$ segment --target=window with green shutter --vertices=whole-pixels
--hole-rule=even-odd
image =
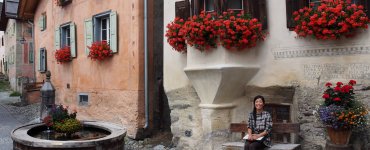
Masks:
[[[111,49],[115,54],[118,50],[118,46],[117,41],[118,37],[117,24],[117,13],[114,11],[109,11],[107,12],[101,13],[93,16],[92,20],[86,20],[85,23],[85,39],[86,47],[92,45],[90,44],[94,41],[107,41],[107,42],[110,46]],[[86,51],[87,55],[89,53],[88,48]]]
[[[46,29],[47,23],[47,19],[46,12],[42,13],[39,19],[38,24],[41,31],[44,31]]]
[[[59,26],[61,27],[57,27],[55,31],[55,49],[58,50],[62,48],[67,46],[70,47],[71,51],[71,56],[72,58],[76,57],[76,25],[73,23],[68,23],[64,24]]]
[[[32,42],[30,42],[29,45],[29,63],[33,63],[34,61],[34,48],[32,47],[34,47]]]
[[[46,49],[44,48],[40,48],[39,54],[38,69],[40,72],[46,72],[47,68],[47,60]]]

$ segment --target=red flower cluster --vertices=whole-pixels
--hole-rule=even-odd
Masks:
[[[177,51],[182,53],[186,53],[187,49],[185,41],[184,32],[179,30],[182,30],[182,26],[183,26],[185,22],[184,20],[179,18],[180,17],[176,17],[175,20],[167,25],[167,30],[165,35],[167,38],[167,42]]]
[[[353,93],[354,95],[353,89],[353,85],[357,84],[355,80],[350,80],[348,84],[344,86],[342,82],[337,82],[336,87],[332,88],[332,83],[329,82],[324,85],[328,88],[327,89],[322,96],[325,100],[325,105],[328,106],[332,104],[336,104],[342,106],[347,106],[351,105],[352,102],[351,102],[354,98]]]
[[[299,37],[304,37],[312,35],[316,38],[325,40],[330,39],[339,39],[343,35],[347,37],[353,36],[353,31],[360,28],[367,29],[369,20],[365,13],[363,5],[350,4],[350,0],[322,0],[321,4],[315,9],[310,8],[306,7],[295,12],[293,14],[294,21],[296,25],[294,30]]]
[[[219,17],[215,24],[219,29],[220,42],[225,48],[230,50],[233,46],[239,50],[256,46],[257,41],[262,40],[264,40],[265,36],[262,31],[262,24],[255,18],[251,19],[251,17],[247,14],[245,14],[242,10],[239,14],[232,12],[234,11],[228,11],[230,12],[225,12],[222,14],[224,15]]]
[[[215,22],[213,18],[214,18],[214,13],[205,13],[204,10],[201,14],[197,16],[195,15],[189,20],[184,24],[183,28],[184,28],[183,32],[185,32],[185,37],[187,41],[187,43],[191,46],[195,46],[195,48],[201,50],[201,51],[208,50],[211,48],[215,48],[217,45],[216,41],[217,39],[217,32],[214,25]]]
[[[57,49],[55,53],[55,57],[56,59],[58,64],[62,64],[62,63],[71,61],[71,52],[70,47],[66,46],[58,50]]]
[[[242,11],[238,14],[232,11],[225,12],[221,15],[217,17],[215,13],[205,13],[204,11],[199,15],[195,15],[188,20],[184,24],[182,19],[176,18],[174,22],[169,23],[167,26],[168,29],[166,33],[167,41],[174,49],[180,52],[186,52],[185,42],[190,45],[201,51],[206,51],[217,47],[217,44],[220,44],[229,50],[236,48],[240,50],[247,48],[253,47],[256,45],[257,41],[264,40],[265,35],[262,31],[262,25],[256,18],[252,18],[247,14]]]
[[[104,60],[106,58],[113,56],[112,53],[112,49],[111,51],[110,47],[106,41],[97,41],[92,44],[90,48],[88,45],[88,47],[90,51],[88,57],[89,57],[93,60]]]

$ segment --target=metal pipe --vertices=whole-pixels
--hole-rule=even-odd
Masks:
[[[144,80],[145,88],[144,86],[145,104],[145,122],[144,129],[150,128],[149,127],[149,96],[148,91],[149,93],[148,73],[148,44],[147,39],[148,37],[147,32],[148,32],[147,27],[147,0],[144,0]]]

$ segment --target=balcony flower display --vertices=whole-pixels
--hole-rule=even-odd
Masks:
[[[112,56],[113,56],[112,51],[110,48],[109,43],[108,45],[107,41],[96,41],[98,42],[94,42],[91,46],[88,46],[88,47],[90,51],[88,57],[89,57],[93,60],[103,60]]]
[[[68,112],[68,107],[66,107],[62,105],[55,105],[50,112],[49,115],[44,118],[43,119],[43,124],[44,122],[46,126],[50,127],[57,132],[65,134],[69,136],[74,133],[82,129],[82,125],[79,120],[76,119],[77,112],[75,111],[71,113]]]
[[[185,42],[190,46],[195,47],[195,49],[202,51],[208,51],[213,48],[217,48],[218,45],[222,45],[224,47],[229,50],[244,50],[256,46],[257,42],[264,40],[265,34],[262,30],[262,24],[255,18],[250,17],[250,15],[241,11],[240,13],[236,13],[233,11],[224,12],[222,15],[217,16],[216,13],[205,13],[203,10],[199,15],[195,15],[191,17],[184,23],[182,19],[176,18],[175,21],[168,24],[166,33],[167,41],[174,49],[180,52],[186,52]]]
[[[190,46],[194,46],[197,49],[201,51],[206,51],[217,47],[217,31],[215,27],[215,21],[213,18],[215,17],[214,13],[205,13],[204,11],[199,15],[194,15],[190,20],[186,21],[183,27],[184,28],[183,32],[185,32],[185,37],[186,41]]]
[[[71,52],[70,47],[66,46],[58,50],[56,50],[55,55],[55,59],[56,59],[58,64],[61,64],[66,62],[70,62],[71,60]]]
[[[297,34],[298,37],[303,37],[312,36],[317,39],[326,40],[331,40],[340,39],[342,36],[349,37],[353,36],[356,29],[367,29],[369,20],[362,5],[351,4],[349,0],[322,0],[321,4],[317,7],[311,8],[306,7],[299,10],[293,13],[293,18],[296,25],[294,30]]]
[[[175,20],[167,25],[167,29],[165,36],[167,37],[167,41],[173,48],[175,50],[182,53],[186,53],[187,48],[186,47],[184,32],[180,30],[183,30],[182,26],[183,26],[185,22],[184,20],[179,18],[180,17],[176,17]]]
[[[348,84],[345,85],[341,82],[337,82],[334,88],[331,83],[326,83],[327,88],[324,93],[322,97],[324,100],[323,104],[319,107],[318,112],[319,118],[323,124],[327,126],[329,136],[332,142],[336,144],[347,144],[349,140],[337,140],[338,135],[333,134],[340,132],[345,133],[342,135],[346,135],[350,136],[351,129],[361,129],[367,127],[367,115],[368,111],[366,106],[361,102],[355,99],[353,86],[357,82],[354,80],[350,80]]]
[[[218,35],[220,38],[221,45],[225,47],[226,49],[230,50],[233,48],[237,48],[238,50],[242,50],[246,48],[250,48],[255,46],[258,41],[264,40],[265,36],[262,30],[262,24],[255,18],[251,18],[249,14],[247,14],[242,11],[240,13],[236,13],[232,11],[224,12],[222,16],[219,17],[215,24],[218,28]]]

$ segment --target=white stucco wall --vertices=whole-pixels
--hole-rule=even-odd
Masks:
[[[307,85],[317,85],[318,80],[314,78],[320,77],[320,82],[325,82],[329,80],[335,81],[339,80],[345,82],[350,78],[356,79],[360,82],[366,79],[368,72],[358,72],[370,67],[370,62],[369,58],[370,44],[369,40],[370,35],[369,31],[361,31],[352,38],[342,38],[341,40],[327,41],[323,41],[310,38],[297,38],[294,31],[289,31],[286,25],[286,7],[285,0],[267,0],[268,24],[267,35],[266,40],[247,53],[256,53],[251,55],[256,58],[249,58],[242,62],[237,62],[245,65],[258,64],[261,68],[248,84],[265,87],[265,86],[280,85],[285,86],[297,83]],[[164,43],[164,84],[166,91],[179,88],[190,83],[183,70],[186,66],[186,54],[181,54],[171,49],[165,38]],[[164,30],[167,31],[166,26],[175,16],[175,1],[165,1],[164,6]],[[285,52],[282,56],[292,58],[280,58],[274,54],[278,52]],[[315,52],[315,49],[325,49],[325,52]],[[290,56],[294,53],[301,53],[302,56]],[[331,68],[335,70],[327,70]],[[235,55],[236,59],[239,56]]]

